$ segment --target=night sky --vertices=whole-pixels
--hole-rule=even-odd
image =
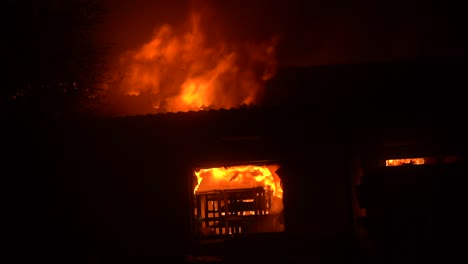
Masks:
[[[136,48],[150,39],[154,29],[165,23],[177,25],[183,22],[192,9],[205,10],[203,18],[207,24],[222,30],[228,39],[253,41],[267,38],[272,35],[280,35],[280,45],[278,51],[280,66],[301,66],[363,62],[435,57],[454,56],[467,53],[466,30],[463,26],[467,20],[460,2],[450,1],[433,1],[411,0],[380,1],[372,0],[350,1],[325,0],[313,1],[291,0],[287,1],[273,0],[238,0],[234,1],[194,0],[151,1],[145,0],[119,1],[103,0],[109,12],[100,28],[100,39],[113,45],[116,54],[122,51]]]

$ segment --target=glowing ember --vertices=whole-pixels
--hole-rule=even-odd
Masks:
[[[262,43],[253,44],[237,43],[226,43],[222,40],[208,41],[205,37],[201,24],[200,15],[194,14],[190,19],[188,28],[180,30],[168,25],[164,25],[155,31],[153,38],[137,50],[126,53],[121,59],[122,67],[120,71],[125,73],[120,84],[124,94],[129,97],[140,97],[144,100],[127,99],[127,103],[139,101],[138,106],[140,112],[172,112],[198,110],[208,108],[215,109],[237,107],[243,104],[255,104],[264,87],[264,83],[274,75],[276,68],[275,52],[276,38]],[[141,104],[146,104],[143,110]],[[128,104],[122,108],[129,108]]]
[[[423,158],[412,158],[408,159],[396,159],[386,160],[386,166],[394,166],[411,165],[420,165],[425,164],[425,159]]]
[[[194,193],[206,191],[229,189],[236,189],[247,188],[262,187],[266,190],[271,190],[272,194],[272,204],[271,213],[277,213],[281,211],[283,207],[282,199],[283,193],[280,177],[275,173],[279,167],[278,165],[258,166],[246,165],[248,166],[240,166],[202,169],[195,172],[197,179],[197,185],[194,190]]]

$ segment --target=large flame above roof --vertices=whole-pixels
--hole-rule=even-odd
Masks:
[[[138,49],[129,51],[122,55],[119,68],[122,76],[118,83],[114,83],[109,89],[112,96],[116,99],[112,104],[122,112],[134,114],[187,111],[199,110],[208,108],[215,109],[237,107],[244,104],[255,104],[262,94],[265,82],[275,74],[276,68],[275,50],[277,42],[275,37],[260,43],[246,42],[225,41],[221,35],[207,36],[204,31],[201,14],[193,13],[187,23],[179,27],[165,24],[156,29],[154,35],[147,43],[143,43]],[[115,92],[118,91],[118,97]]]

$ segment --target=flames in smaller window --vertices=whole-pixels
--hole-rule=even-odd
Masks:
[[[386,166],[395,166],[412,165],[421,165],[426,163],[426,162],[425,158],[409,158],[405,159],[392,159],[386,160]]]

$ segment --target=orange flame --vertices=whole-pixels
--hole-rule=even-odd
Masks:
[[[147,98],[138,102],[147,102],[146,113],[187,111],[211,108],[215,109],[236,107],[245,104],[255,104],[262,93],[265,81],[273,77],[276,69],[275,51],[276,45],[276,37],[264,43],[252,44],[226,43],[222,41],[215,43],[209,43],[206,38],[201,27],[200,15],[194,14],[190,18],[188,30],[178,30],[169,25],[164,25],[157,29],[152,39],[135,51],[131,51],[123,55],[121,59],[124,75],[122,80],[121,87],[126,95]]]
[[[407,159],[394,159],[386,160],[386,166],[394,166],[411,165],[420,165],[425,164],[425,159],[423,158],[411,158]]]
[[[248,188],[261,187],[272,191],[272,212],[280,212],[283,207],[282,200],[283,194],[283,190],[281,186],[281,181],[276,172],[279,167],[278,165],[271,165],[259,166],[248,165],[244,166],[239,166],[203,169],[195,172],[197,179],[197,184],[194,190],[194,193],[206,191],[229,189]]]

